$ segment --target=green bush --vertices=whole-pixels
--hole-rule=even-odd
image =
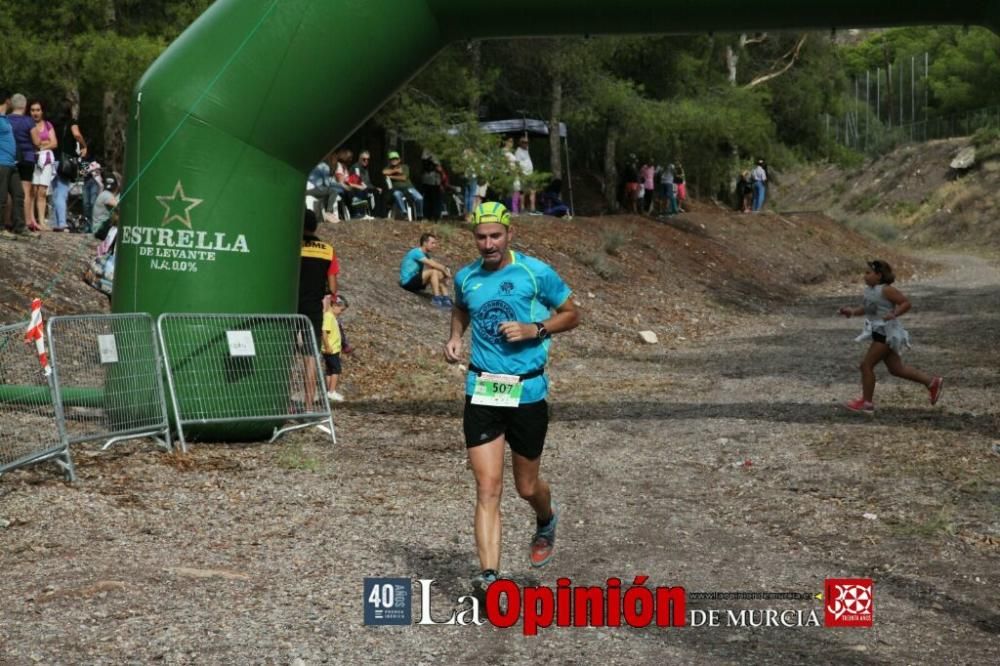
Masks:
[[[874,194],[866,194],[856,198],[850,205],[859,213],[865,213],[875,208],[879,203],[879,197]]]
[[[973,145],[978,148],[1000,141],[1000,128],[986,127],[977,130],[973,135],[971,139]]]
[[[604,251],[609,255],[617,256],[621,247],[622,247],[630,240],[623,232],[616,230],[606,230],[601,233]]]
[[[855,231],[883,242],[890,242],[896,240],[899,235],[899,229],[890,218],[885,216],[870,215],[861,217],[848,219],[843,221],[845,225]]]
[[[611,263],[606,254],[597,252],[580,259],[581,263],[589,267],[600,277],[604,280],[608,281],[612,280],[620,275],[621,271]]]

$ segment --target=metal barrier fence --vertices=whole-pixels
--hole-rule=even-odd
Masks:
[[[322,361],[310,321],[302,315],[168,314],[158,317],[157,326],[166,368],[170,397],[182,450],[186,450],[188,436],[192,434],[205,439],[249,439],[260,435],[262,429],[273,428],[271,442],[289,431],[312,426],[322,426],[336,443],[333,421],[325,387]]]
[[[59,464],[68,480],[75,480],[75,470],[68,446],[60,435],[58,425],[58,406],[54,398],[52,375],[46,376],[40,363],[34,344],[25,343],[25,333],[29,322],[0,326],[0,475],[7,471],[30,464],[50,460]]]
[[[148,313],[102,314],[52,317],[47,325],[51,351],[58,428],[65,445],[94,440],[105,440],[102,451],[121,441],[151,436],[167,452],[172,449],[162,377],[162,369],[153,319]]]

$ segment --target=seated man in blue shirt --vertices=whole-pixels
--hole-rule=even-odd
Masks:
[[[431,258],[431,254],[437,247],[437,237],[431,233],[423,233],[420,238],[420,246],[410,249],[401,261],[399,284],[403,288],[414,293],[418,293],[424,290],[429,283],[432,289],[432,304],[442,308],[450,308],[453,304],[451,300],[445,293],[445,284],[451,277],[451,270],[439,262]]]
[[[452,311],[450,336],[443,351],[448,362],[457,363],[462,359],[463,333],[471,326],[471,351],[466,380],[466,398],[463,426],[468,458],[476,481],[475,536],[482,572],[473,579],[474,591],[481,596],[497,578],[500,566],[500,509],[505,447],[510,444],[515,486],[520,497],[530,503],[536,518],[536,530],[528,551],[531,567],[544,566],[553,556],[558,511],[548,484],[538,475],[548,422],[546,365],[551,335],[574,329],[580,318],[568,287],[554,269],[542,261],[510,250],[513,235],[510,214],[502,204],[490,202],[479,205],[473,215],[473,235],[481,258],[458,271],[455,280],[455,305]]]

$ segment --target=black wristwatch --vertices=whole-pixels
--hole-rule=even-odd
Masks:
[[[543,340],[549,337],[549,333],[542,322],[534,322],[537,329],[537,339]]]

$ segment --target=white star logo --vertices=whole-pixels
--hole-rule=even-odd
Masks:
[[[194,208],[202,203],[203,199],[192,198],[185,196],[181,182],[178,180],[172,195],[168,196],[158,196],[156,197],[160,204],[164,206],[165,212],[161,226],[165,226],[172,221],[176,220],[190,229],[192,226],[190,216],[190,211]]]

